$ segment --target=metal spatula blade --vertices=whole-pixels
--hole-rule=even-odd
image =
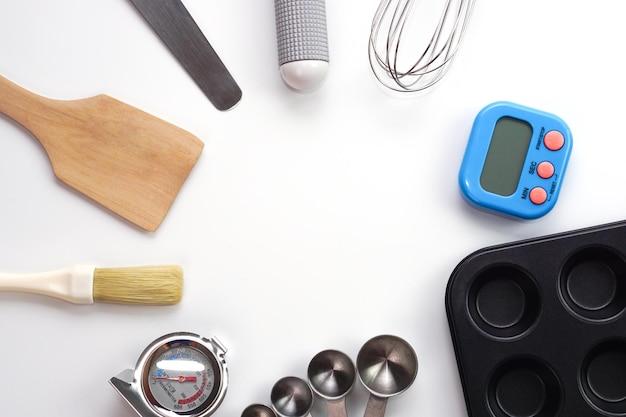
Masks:
[[[211,102],[219,110],[228,110],[237,104],[242,96],[241,90],[188,11],[180,0],[130,0],[161,39],[167,46]]]

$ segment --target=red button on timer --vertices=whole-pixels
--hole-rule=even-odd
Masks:
[[[529,196],[531,202],[537,205],[540,205],[544,203],[547,199],[547,194],[546,190],[540,187],[535,187],[530,191]]]
[[[540,178],[547,179],[553,176],[555,171],[553,164],[547,161],[542,161],[544,162],[539,163],[537,167],[537,173]]]
[[[555,130],[553,130],[546,133],[544,137],[544,144],[546,148],[552,151],[556,151],[560,150],[563,146],[565,141],[562,133]]]

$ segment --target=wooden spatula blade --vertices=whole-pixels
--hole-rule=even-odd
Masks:
[[[106,95],[101,95],[81,100],[61,101],[41,97],[19,87],[0,76],[0,112],[6,114],[26,127],[42,144],[51,162],[55,175],[63,182],[131,222],[149,231],[155,231],[163,220],[200,155],[204,146],[203,142],[191,133],[143,111]]]
[[[200,155],[204,144],[197,138],[186,131],[106,95],[101,95],[78,104],[91,116],[83,120],[83,126],[65,140],[45,145],[56,176],[62,181],[133,223],[149,231],[155,231],[163,220]],[[81,135],[86,131],[91,132],[89,137]],[[80,149],[77,155],[72,149]],[[72,114],[78,113],[67,109]]]

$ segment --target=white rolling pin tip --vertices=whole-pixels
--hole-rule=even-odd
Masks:
[[[320,60],[300,60],[285,63],[280,66],[280,74],[285,83],[292,89],[297,92],[306,93],[312,92],[318,89],[322,84],[326,77],[328,70],[328,62]]]

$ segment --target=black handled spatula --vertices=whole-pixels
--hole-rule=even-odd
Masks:
[[[241,90],[192,17],[186,8],[180,0],[130,0],[186,70],[215,107],[220,110],[228,110],[240,101],[242,94]]]

